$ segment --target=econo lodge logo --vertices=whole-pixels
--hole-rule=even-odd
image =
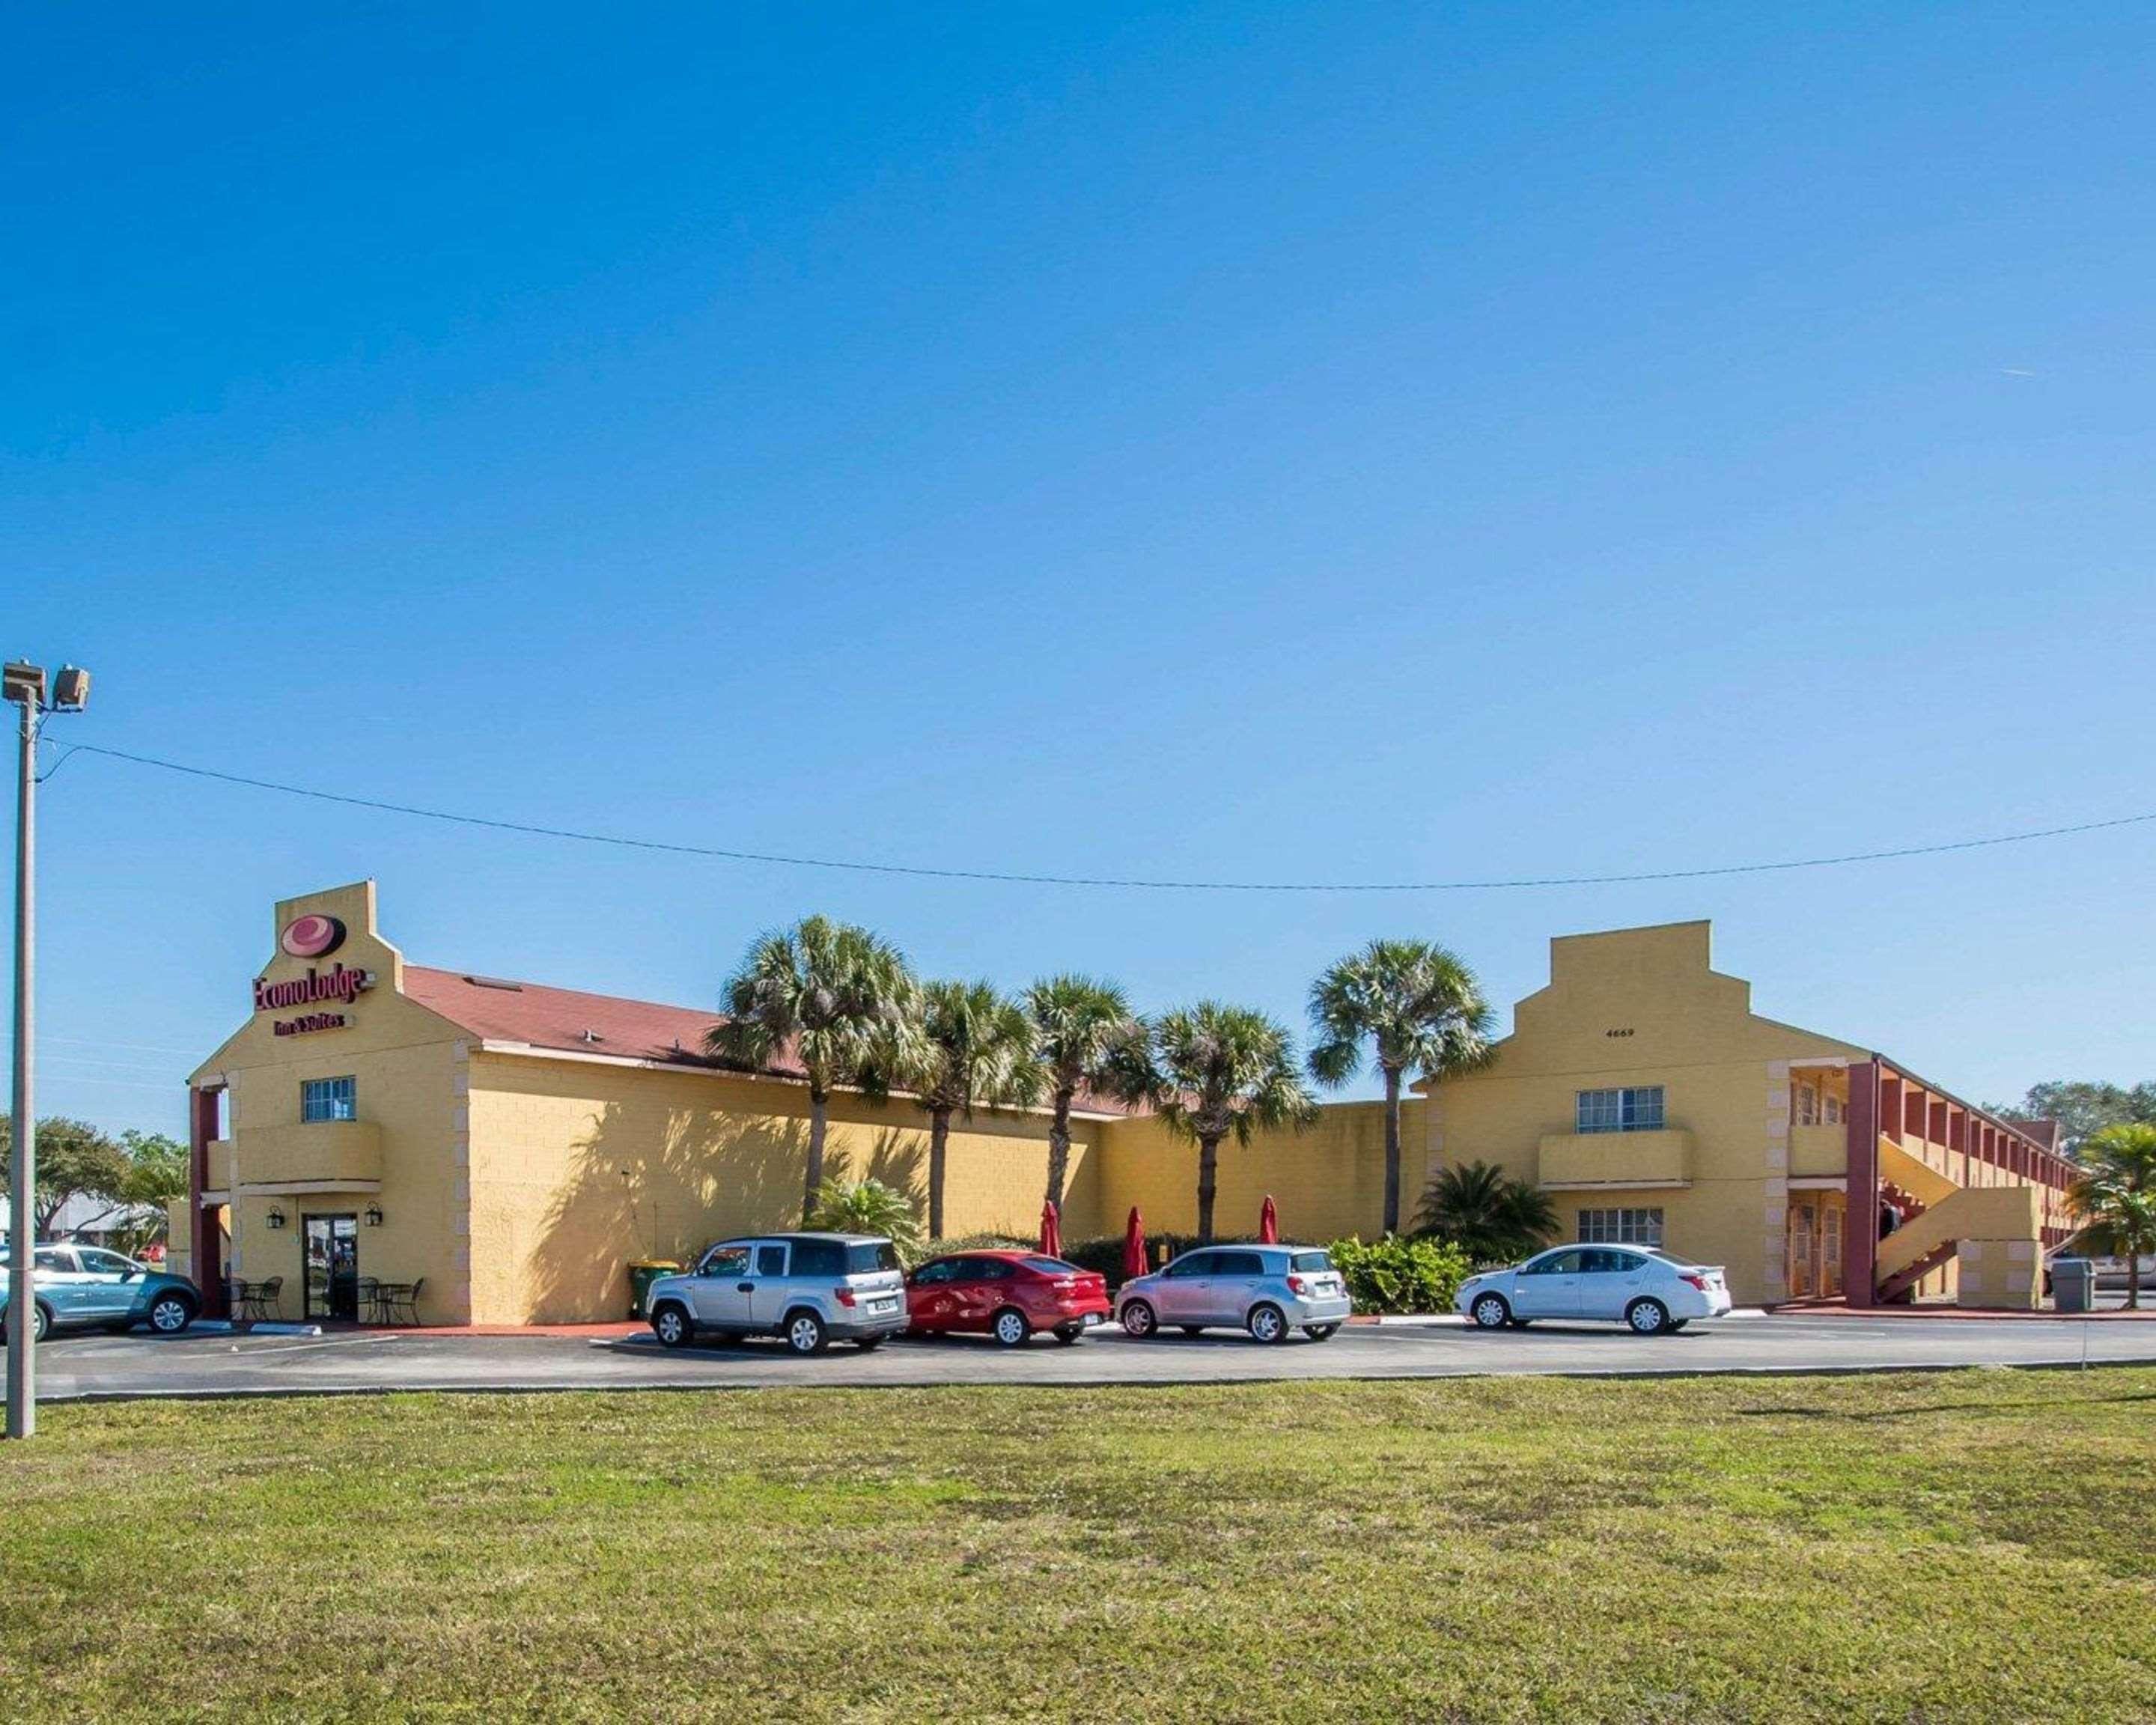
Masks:
[[[312,913],[295,920],[284,929],[279,942],[285,952],[299,958],[313,958],[328,954],[341,945],[346,935],[345,925],[336,918]]]

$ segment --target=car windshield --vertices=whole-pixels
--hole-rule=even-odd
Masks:
[[[848,1274],[864,1274],[884,1271],[895,1271],[901,1267],[894,1244],[887,1240],[850,1245],[846,1250],[846,1267]]]
[[[1291,1268],[1296,1271],[1320,1272],[1330,1271],[1333,1268],[1327,1251],[1322,1250],[1295,1252],[1291,1257]]]

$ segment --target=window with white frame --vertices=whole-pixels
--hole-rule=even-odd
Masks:
[[[352,1076],[303,1081],[301,1119],[306,1122],[356,1120],[356,1082]]]
[[[1585,1244],[1618,1244],[1657,1247],[1663,1244],[1664,1210],[1660,1208],[1582,1209],[1578,1214],[1578,1239]]]
[[[1794,1090],[1794,1118],[1797,1124],[1809,1126],[1818,1122],[1820,1117],[1820,1092],[1810,1084],[1799,1084]]]
[[[1664,1088],[1656,1086],[1580,1091],[1576,1096],[1576,1132],[1581,1133],[1662,1130],[1665,1122]]]
[[[1830,1092],[1824,1096],[1824,1119],[1826,1123],[1841,1123],[1845,1119],[1845,1105],[1840,1098]]]

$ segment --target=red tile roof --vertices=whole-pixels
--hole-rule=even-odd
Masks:
[[[406,964],[403,973],[405,995],[482,1039],[526,1043],[532,1046],[634,1059],[706,1065],[705,1037],[722,1019],[716,1013]],[[801,1076],[798,1066],[782,1059],[773,1070]]]
[[[717,1065],[705,1054],[705,1035],[724,1018],[713,1012],[405,964],[403,975],[405,995],[480,1039],[528,1044],[533,1047],[706,1067]],[[1073,1104],[1080,1111],[1120,1114],[1140,1111],[1081,1091]],[[783,1055],[767,1068],[772,1075],[798,1079],[806,1076],[791,1056]]]

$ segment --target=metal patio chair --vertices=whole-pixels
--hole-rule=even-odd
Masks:
[[[389,1322],[416,1327],[418,1322],[416,1304],[424,1284],[424,1277],[421,1276],[410,1283],[390,1283],[382,1285]]]

